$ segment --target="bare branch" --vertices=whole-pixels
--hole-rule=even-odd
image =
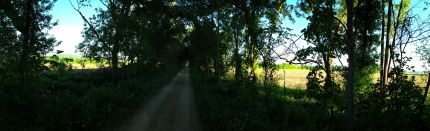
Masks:
[[[274,51],[274,53],[277,57],[279,59],[284,60],[290,64],[309,64],[311,63],[316,64],[320,66],[320,62],[316,61],[317,60],[309,59],[303,60],[303,62],[299,61],[301,62],[298,62],[293,59],[291,60],[283,57],[279,54],[272,48],[271,49],[273,53]]]
[[[81,11],[74,6],[70,0],[69,1],[69,2],[74,10],[77,11],[85,22],[86,23],[87,23],[90,28],[95,34],[97,38],[98,41],[102,43],[103,46],[106,46],[104,47],[111,51],[112,50],[103,39],[102,40],[99,34],[95,28],[87,19],[82,13]]]
[[[104,2],[102,1],[104,0],[99,0],[108,10],[109,8],[109,6]]]

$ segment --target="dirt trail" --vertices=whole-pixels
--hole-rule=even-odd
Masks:
[[[139,114],[132,119],[129,126],[126,127],[126,130],[133,131],[197,131],[201,130],[200,124],[199,124],[193,97],[193,93],[191,85],[189,73],[187,67],[177,74],[169,84],[163,88],[159,94],[150,99],[146,104]]]

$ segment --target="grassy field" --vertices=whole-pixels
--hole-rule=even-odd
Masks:
[[[285,83],[285,87],[292,88],[298,88],[305,89],[307,81],[307,79],[306,78],[310,70],[304,69],[281,69],[277,70],[274,76],[278,80],[278,84],[283,88]],[[264,73],[262,68],[258,68],[256,71],[256,73],[259,78],[263,78],[264,77]]]
[[[278,80],[278,84],[283,88],[285,83],[285,87],[296,89],[294,88],[305,89],[306,87],[307,80],[306,78],[310,70],[306,69],[278,69],[275,74],[275,78]],[[421,74],[408,74],[408,76],[415,77],[415,82],[421,87],[425,87],[427,82],[427,75]],[[262,68],[257,68],[256,73],[259,78],[262,79],[264,75],[263,70]],[[372,78],[374,78],[373,83],[377,82],[379,77],[379,73],[375,73]],[[335,80],[340,83],[341,83],[342,79],[338,77],[339,78]]]
[[[290,90],[288,91],[299,92],[304,91],[306,88],[307,79],[306,78],[310,70],[306,69],[278,69],[275,74],[275,78],[276,78],[280,87],[284,87],[288,89]],[[423,88],[427,85],[428,75],[424,74],[411,73],[407,73],[408,77],[410,78],[415,77],[415,83],[419,85],[419,86]],[[256,73],[259,78],[259,80],[262,80],[264,76],[264,73],[262,68],[257,68]],[[375,73],[374,75],[373,73],[373,83],[379,82],[378,81],[379,77],[379,73]],[[342,83],[343,79],[344,78],[338,77],[334,80],[338,83]],[[430,103],[430,95],[429,93],[425,104],[429,105]],[[337,74],[336,74],[335,76],[341,76]],[[291,93],[286,93],[289,94]]]
[[[71,69],[95,69],[100,67],[97,65],[98,64],[92,63],[86,64],[84,68],[81,64],[76,63],[72,63],[70,66],[73,68]]]
[[[303,66],[291,64],[277,64],[276,66],[278,69],[274,75],[278,82],[278,86],[294,89],[305,89],[307,81],[306,77],[310,71],[311,66]],[[108,67],[109,65],[106,61],[102,64],[98,63],[93,60],[86,60],[84,67],[81,63],[85,58],[78,56],[64,54],[66,55],[58,55],[59,59],[62,60],[67,58],[73,60],[66,63],[73,69],[95,69],[101,67],[99,66]],[[420,86],[425,88],[427,81],[427,76],[422,74],[412,73],[408,73],[409,76],[415,76],[415,82]],[[263,68],[257,65],[256,73],[260,81],[264,77]],[[343,83],[343,78],[338,74],[333,75],[337,83]],[[373,83],[377,82],[379,78],[379,73],[375,73],[373,76]],[[234,71],[228,72],[233,73]]]
[[[109,65],[108,61],[98,62],[97,61],[86,58],[80,56],[68,54],[60,54],[58,55],[48,56],[47,55],[46,60],[53,61],[64,64],[68,67],[66,68],[77,69],[95,69],[103,67],[108,67]],[[53,66],[49,64],[45,64],[49,67],[51,67]]]

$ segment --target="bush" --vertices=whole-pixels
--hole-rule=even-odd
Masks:
[[[379,84],[375,84],[374,88],[375,90],[367,97],[360,101],[361,105],[357,107],[357,125],[362,128],[366,130],[372,129],[373,130],[377,129],[392,130],[430,130],[429,126],[430,122],[428,119],[429,117],[428,106],[423,105],[421,98],[422,98],[421,89],[418,85],[415,84],[414,79],[409,79],[407,75],[405,75],[403,70],[398,68],[394,68],[392,72],[390,72],[389,76],[391,80],[387,86],[383,87]]]

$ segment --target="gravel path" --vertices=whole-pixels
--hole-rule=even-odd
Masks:
[[[129,125],[126,130],[133,131],[197,131],[201,130],[201,128],[197,118],[197,115],[193,97],[193,91],[191,85],[189,73],[187,67],[177,74],[169,84],[163,88],[159,94],[150,99],[146,104],[139,114],[132,119]]]

